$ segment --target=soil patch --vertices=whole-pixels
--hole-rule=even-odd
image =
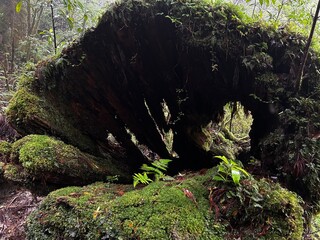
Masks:
[[[0,183],[0,240],[22,240],[26,238],[25,234],[24,225],[25,221],[29,214],[38,207],[43,198],[35,195],[25,188],[11,184],[7,183]]]

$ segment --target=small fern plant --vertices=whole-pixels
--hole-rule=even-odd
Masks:
[[[215,158],[217,158],[221,160],[221,161],[217,167],[216,165],[216,171],[213,177],[213,180],[225,182],[232,182],[237,185],[241,184],[240,183],[241,178],[246,178],[250,176],[250,175],[247,171],[243,169],[241,162],[236,161],[229,159],[228,159],[224,156],[215,156]]]
[[[160,159],[151,163],[151,165],[143,164],[140,169],[144,171],[141,173],[135,173],[133,176],[133,186],[135,187],[140,183],[147,185],[152,182],[154,181],[158,181],[166,177],[165,172],[167,171],[168,165],[172,160],[168,159]]]

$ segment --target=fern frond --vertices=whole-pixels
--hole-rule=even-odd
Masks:
[[[148,185],[146,184],[148,184],[153,181],[153,180],[149,178],[146,172],[142,173],[144,174],[139,173],[135,173],[133,176],[133,186],[136,187],[136,185],[140,183]]]

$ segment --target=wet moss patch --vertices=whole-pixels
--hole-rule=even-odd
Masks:
[[[6,165],[4,175],[11,180],[18,180],[31,181],[36,180],[41,182],[62,185],[80,185],[99,180],[103,180],[109,175],[117,175],[121,178],[126,179],[128,173],[127,173],[125,168],[114,164],[111,159],[103,158],[105,159],[98,158],[83,152],[76,148],[52,137],[44,135],[29,135],[12,144],[10,156],[10,164]]]
[[[141,189],[131,190],[131,186],[116,185],[103,183],[98,183],[81,188],[77,187],[70,187],[58,190],[49,194],[38,210],[33,213],[28,220],[27,229],[29,239],[167,239],[231,239],[240,237],[244,239],[301,239],[303,232],[303,210],[301,206],[302,201],[293,193],[286,190],[279,185],[265,180],[251,180],[242,184],[242,188],[229,185],[218,185],[211,181],[213,171],[209,170],[205,175],[190,174],[170,182],[155,182]],[[212,199],[212,192],[224,188],[223,194],[216,198]],[[259,193],[261,206],[253,204],[258,203],[254,197]],[[216,204],[220,209],[215,208]]]

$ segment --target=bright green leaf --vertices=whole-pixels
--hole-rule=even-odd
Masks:
[[[72,11],[72,7],[71,3],[68,3],[67,8],[70,13]]]
[[[16,4],[16,11],[18,14],[21,10],[22,4],[23,3],[22,0],[20,1]]]
[[[222,165],[219,165],[218,168],[218,172],[226,174],[229,174],[228,168],[227,170],[226,167]]]
[[[144,184],[148,184],[153,181],[152,180],[152,179],[149,178],[147,174],[147,173],[142,174],[140,173],[135,173],[133,176],[133,186],[136,187],[136,185],[140,183]]]
[[[84,16],[84,21],[86,22],[88,19],[88,15],[86,13]]]
[[[213,177],[213,180],[226,182],[225,181],[227,180],[220,175],[216,175]]]
[[[239,184],[241,175],[240,176],[240,171],[236,170],[237,169],[232,169],[232,173],[231,173],[233,181],[235,184]]]
[[[216,158],[220,159],[227,164],[229,164],[229,163],[228,159],[224,156],[213,156]]]
[[[236,166],[234,168],[242,172],[245,176],[249,177],[249,173],[247,171],[240,167]]]
[[[71,17],[67,17],[68,24],[70,29],[73,29],[74,25],[74,19]]]

